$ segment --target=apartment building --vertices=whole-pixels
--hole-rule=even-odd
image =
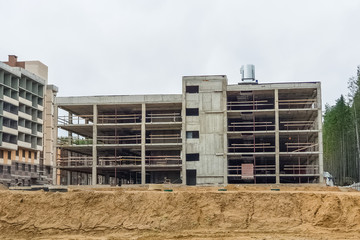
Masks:
[[[45,95],[47,80],[47,66],[38,61],[28,61],[18,62],[16,56],[10,55],[7,62],[0,62],[0,183],[9,186],[26,186],[37,183],[41,180],[38,175],[42,175],[42,181],[48,183],[52,181],[52,163],[43,164],[44,134],[44,129],[45,123],[44,119],[45,105]]]
[[[182,94],[107,96],[60,97],[55,98],[55,110],[54,117],[57,118],[58,136],[57,148],[54,160],[58,174],[54,178],[58,184],[134,184],[167,183],[194,185],[217,184],[301,183],[322,183],[323,168],[321,106],[321,86],[319,82],[259,83],[255,80],[254,67],[250,65],[242,69],[242,81],[237,84],[229,84],[225,75],[207,76],[183,76]]]

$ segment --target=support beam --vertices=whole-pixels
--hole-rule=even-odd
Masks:
[[[222,100],[223,118],[223,135],[224,133],[223,140],[223,157],[224,179],[223,184],[226,185],[228,184],[228,159],[227,155],[228,151],[228,139],[227,132],[228,126],[227,107],[227,94],[226,89],[227,83],[225,84],[223,84],[222,95]]]
[[[317,102],[318,114],[317,118],[318,122],[318,131],[319,129],[318,136],[319,155],[319,170],[320,176],[319,183],[323,183],[324,182],[323,171],[323,146],[322,127],[322,109],[321,92],[321,88],[320,85],[317,89]]]
[[[146,182],[146,174],[145,163],[146,151],[145,147],[146,141],[146,130],[145,126],[146,122],[146,107],[145,103],[142,103],[142,109],[141,128],[141,184],[145,184]]]
[[[67,171],[67,185],[71,185],[71,172],[69,171]],[[72,143],[72,132],[68,131],[68,139],[70,146]],[[72,121],[73,117],[71,112],[68,112],[69,125],[70,124],[72,124]],[[71,159],[71,152],[68,151],[68,159]],[[70,161],[68,161],[68,166],[70,166]]]
[[[58,174],[60,174],[59,168],[58,170],[57,167],[58,150],[57,147],[58,127],[58,108],[55,104],[54,109],[54,113],[53,117],[54,125],[54,130],[53,128],[54,134],[51,136],[54,136],[53,142],[53,146],[52,150],[53,152],[51,162],[52,162],[53,170],[53,177],[52,175],[54,185],[60,185],[60,177],[58,180]]]
[[[276,184],[280,184],[280,166],[279,147],[280,142],[279,139],[279,104],[278,89],[273,90],[275,91],[275,97],[275,138],[275,168],[276,180]]]
[[[186,85],[184,79],[182,81],[182,111],[181,109],[182,125],[181,135],[182,141],[182,149],[181,153],[182,165],[182,170],[180,174],[181,175],[182,185],[186,185],[186,141]]]
[[[93,132],[92,151],[92,161],[93,159],[92,168],[92,185],[96,185],[97,183],[97,121],[98,111],[97,106],[95,103],[93,106]]]

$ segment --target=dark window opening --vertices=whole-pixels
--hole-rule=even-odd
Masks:
[[[7,171],[10,175],[11,171],[11,166],[8,166],[7,169]]]
[[[34,168],[34,172],[37,172],[37,166],[35,164]]]
[[[186,93],[198,93],[199,91],[199,86],[186,86]]]
[[[186,131],[186,138],[190,139],[193,138],[199,138],[199,131]]]
[[[196,175],[196,170],[186,170],[186,185],[196,185],[196,179],[197,173]]]
[[[19,170],[19,164],[17,163],[15,163],[15,170]]]
[[[190,154],[186,154],[186,161],[199,161],[199,154],[197,153],[194,153]]]
[[[186,108],[186,116],[198,116],[199,114],[199,109],[197,108]]]
[[[0,173],[3,173],[3,167],[4,166],[0,165]]]
[[[22,164],[22,171],[25,171],[25,164]]]
[[[28,165],[28,171],[31,172],[31,165]]]

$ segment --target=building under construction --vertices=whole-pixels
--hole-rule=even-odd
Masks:
[[[322,182],[323,164],[321,108],[321,93],[320,82],[269,83],[263,84],[255,82],[253,65],[248,65],[242,68],[243,78],[240,84],[228,85],[227,77],[223,75],[209,76],[183,76],[182,94],[108,96],[56,97],[56,115],[58,119],[58,139],[56,159],[57,179],[58,184],[144,184],[168,182],[191,185],[209,184],[312,183]]]

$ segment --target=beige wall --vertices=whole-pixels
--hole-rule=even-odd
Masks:
[[[48,67],[44,64],[39,61],[25,61],[25,69],[34,74],[40,77],[45,80],[47,84],[48,76]]]

